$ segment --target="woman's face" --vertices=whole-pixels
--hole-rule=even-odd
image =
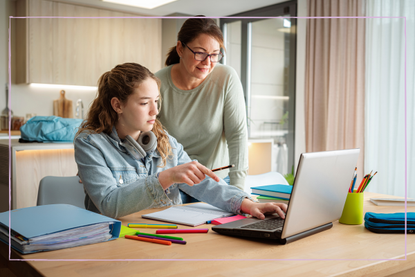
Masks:
[[[148,78],[142,82],[127,99],[126,103],[120,103],[120,111],[118,114],[118,128],[122,128],[122,133],[131,135],[132,136],[138,132],[146,132],[152,130],[158,113],[159,90],[155,80],[151,78]]]
[[[216,63],[212,63],[209,56],[203,61],[196,61],[194,52],[200,52],[210,54],[220,54],[220,45],[218,41],[214,38],[206,34],[201,34],[192,41],[186,44],[186,46],[182,45],[181,42],[178,42],[178,52],[181,57],[181,63],[184,67],[185,72],[187,73],[189,77],[195,78],[203,81],[213,69]]]

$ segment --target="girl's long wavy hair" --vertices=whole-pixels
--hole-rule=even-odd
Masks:
[[[113,109],[111,105],[111,99],[115,97],[125,104],[129,97],[142,82],[148,78],[154,79],[157,83],[159,90],[161,84],[160,80],[151,72],[145,67],[135,63],[124,63],[103,74],[98,81],[98,89],[97,96],[92,103],[88,113],[87,119],[81,125],[77,133],[77,135],[86,130],[92,133],[99,133],[103,132],[110,135],[112,128],[116,123],[118,119],[118,115]],[[168,136],[159,120],[156,119],[152,131],[157,138],[157,150],[162,158],[162,164],[158,167],[162,167],[166,164],[166,160],[172,153],[171,147]],[[161,109],[161,95],[158,104]]]

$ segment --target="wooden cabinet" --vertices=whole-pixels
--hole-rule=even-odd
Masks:
[[[149,68],[153,73],[162,67],[161,41],[161,19],[140,17],[139,15],[112,11],[43,0],[18,0],[16,6],[16,16],[45,17],[43,18],[18,18],[12,19],[12,28],[15,32],[16,58],[16,83],[39,83],[96,86],[98,79],[103,73],[124,62],[137,62]]]
[[[39,183],[42,178],[46,176],[75,176],[77,173],[77,167],[74,156],[73,143],[19,143],[18,140],[13,139],[10,146],[11,162],[9,167],[9,141],[4,139],[0,141],[0,161],[3,166],[0,169],[0,213],[9,209],[9,177],[10,176],[11,207],[12,209],[36,206]],[[9,175],[9,168],[11,174]]]

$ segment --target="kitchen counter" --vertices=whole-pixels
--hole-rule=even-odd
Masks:
[[[16,136],[18,137],[14,139],[12,135],[11,143],[11,147],[17,151],[28,150],[33,150],[54,149],[73,149],[73,143],[71,142],[67,142],[61,143],[63,142],[43,143],[39,143],[35,142],[31,143],[20,143],[19,140],[20,136]],[[0,147],[10,146],[9,145],[8,135],[5,139],[1,139],[2,136],[0,136]]]
[[[46,176],[74,176],[77,172],[77,167],[74,157],[74,148],[73,143],[21,143],[16,139],[10,139],[11,152],[10,175],[12,209],[35,206],[37,201],[37,194],[40,180]],[[0,213],[9,209],[9,139],[0,139],[0,164],[3,165],[0,169]]]
[[[9,134],[7,133],[0,133],[0,140],[8,140],[9,138]],[[10,138],[13,139],[20,139],[20,135],[11,135]]]

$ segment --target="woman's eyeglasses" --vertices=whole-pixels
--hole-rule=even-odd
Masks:
[[[213,63],[219,62],[223,57],[223,55],[222,53],[214,54],[210,54],[203,52],[196,52],[189,48],[185,43],[181,42],[182,44],[183,45],[187,47],[194,55],[194,59],[198,61],[203,61],[208,57],[210,57],[210,61]]]

